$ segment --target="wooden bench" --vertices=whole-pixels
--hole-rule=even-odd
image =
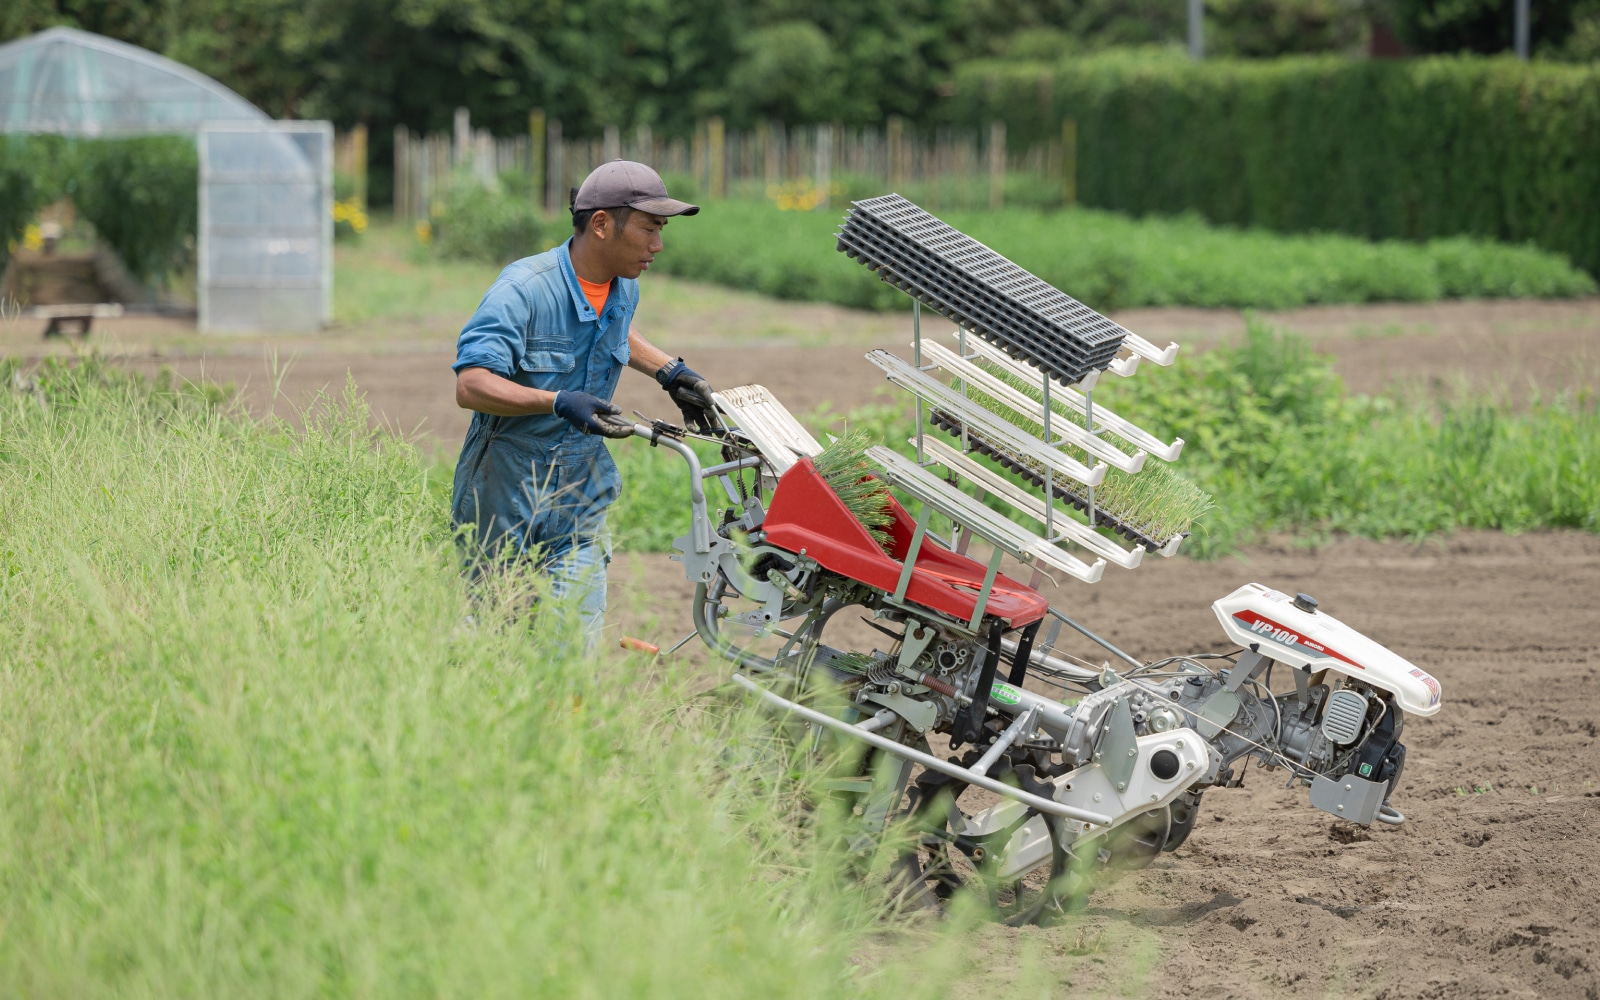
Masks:
[[[30,309],[32,318],[48,320],[47,325],[43,333],[44,338],[63,336],[67,333],[65,327],[70,324],[76,325],[76,332],[82,340],[88,338],[94,318],[119,318],[123,313],[123,305],[115,303],[67,304],[39,306]]]

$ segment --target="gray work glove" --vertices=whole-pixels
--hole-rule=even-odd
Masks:
[[[556,395],[553,405],[553,412],[587,434],[595,434],[614,439],[628,438],[633,435],[634,424],[618,415],[622,412],[616,406],[591,394],[575,390],[561,390]]]
[[[717,423],[712,388],[704,378],[688,367],[682,358],[678,358],[658,371],[655,377],[683,414],[685,425],[701,432],[712,430]]]

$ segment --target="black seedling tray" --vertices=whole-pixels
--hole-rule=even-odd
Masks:
[[[977,241],[956,230],[897,194],[855,202],[837,236],[839,250],[879,272],[880,277],[1005,350],[1009,355],[1039,367],[1067,385],[1078,381],[1093,370],[1103,370],[1115,358],[1127,330],[1058,290]]]
[[[1044,477],[1014,453],[993,444],[976,432],[968,430],[966,443],[968,448],[993,459],[1007,469],[1020,475],[1042,490],[1045,483]],[[1155,538],[1098,507],[1095,512],[1096,526],[1106,528],[1151,551],[1159,551],[1168,541]],[[1072,481],[1060,476],[1052,480],[1052,491],[1055,497],[1086,513],[1089,508],[1087,494],[1074,491]],[[938,409],[931,409],[929,418],[933,424],[959,440],[962,435],[962,421]]]
[[[1030,326],[1029,318],[1005,302],[995,303],[980,290],[974,291],[965,276],[940,274],[943,269],[918,251],[897,247],[887,248],[880,245],[861,252],[851,245],[844,251],[878,270],[882,279],[907,292],[1022,361],[1050,372],[1065,384],[1072,384],[1092,370],[1105,368],[1115,356],[1119,343],[1107,343],[1095,352],[1084,352],[1078,343],[1048,334],[1036,334],[1025,348],[1019,348],[1017,332]],[[1011,332],[1011,337],[995,336],[995,330]],[[856,234],[841,234],[841,244]]]

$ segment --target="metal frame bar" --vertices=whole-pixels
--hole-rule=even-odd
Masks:
[[[903,601],[915,568],[915,563],[926,535],[928,524],[931,518],[932,506],[924,501],[920,508],[913,537],[908,547],[902,569],[892,598],[897,602]]]
[[[1040,812],[1102,826],[1112,825],[1113,817],[1052,800],[1022,790],[916,749],[859,729],[855,726],[777,695],[743,673],[736,672],[731,675],[734,682],[769,703],[793,713],[808,721],[865,742],[870,745],[966,783],[1014,800]]]
[[[994,545],[979,595],[974,607],[973,615],[969,621],[969,629],[976,631],[984,615],[1004,553],[1004,549],[998,545]]]

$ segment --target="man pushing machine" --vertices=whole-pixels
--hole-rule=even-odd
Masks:
[[[511,263],[500,275],[460,334],[455,365],[457,405],[475,411],[456,469],[451,514],[453,526],[475,526],[472,543],[482,557],[528,559],[552,578],[554,594],[576,596],[592,644],[603,622],[610,543],[604,513],[619,493],[620,476],[602,439],[630,437],[633,426],[610,401],[623,365],[657,378],[691,425],[705,427],[713,414],[712,388],[701,376],[647,341],[631,324],[639,298],[637,278],[663,249],[661,233],[669,218],[697,214],[699,207],[670,198],[661,177],[644,163],[616,160],[596,168],[571,197],[574,235],[558,248]]]

